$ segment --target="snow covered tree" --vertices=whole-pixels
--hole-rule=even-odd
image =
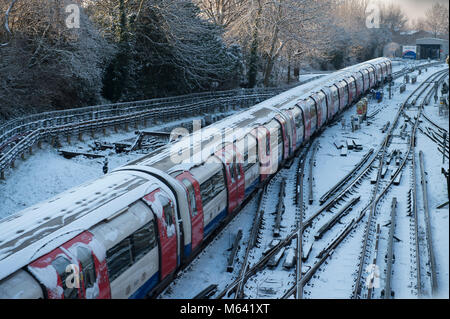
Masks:
[[[425,13],[426,19],[425,21],[429,31],[433,33],[434,37],[438,37],[438,35],[449,35],[449,7],[439,3],[435,3]]]
[[[114,60],[107,71],[105,78],[115,80],[117,84],[121,83],[118,70],[125,65],[128,73],[128,79],[122,86],[123,92],[119,92],[113,84],[109,93],[121,95],[121,99],[135,99],[169,95],[212,89],[214,81],[221,88],[235,87],[240,69],[236,48],[228,48],[222,40],[222,29],[214,24],[200,17],[200,12],[198,8],[192,1],[184,0],[128,0],[125,4],[126,23],[115,23],[115,27],[111,25],[111,21],[118,21],[116,17],[120,10],[120,4],[118,0],[99,0],[91,5],[92,18],[100,25],[106,36],[117,43],[120,58],[122,50],[120,44],[124,42],[117,34],[124,24],[128,36],[127,41],[128,63],[121,63]]]
[[[101,88],[102,65],[105,57],[110,54],[110,48],[87,17],[80,2],[72,0],[17,0],[11,8],[11,1],[0,0],[0,9],[3,13],[10,8],[9,17],[2,16],[2,26],[8,19],[8,31],[5,27],[0,30],[0,42],[8,45],[0,46],[0,103],[3,116],[8,117],[15,114],[32,112],[54,108],[76,107],[97,102]],[[70,12],[66,12],[67,6],[76,3],[80,15],[79,27],[73,27],[67,20],[70,16]]]

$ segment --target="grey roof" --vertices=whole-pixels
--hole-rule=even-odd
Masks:
[[[416,40],[416,44],[421,45],[448,45],[448,40],[437,38],[422,38]]]

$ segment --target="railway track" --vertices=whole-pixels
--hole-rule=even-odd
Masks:
[[[248,242],[238,275],[235,280],[214,297],[218,299],[232,297],[236,299],[240,299],[250,295],[253,290],[248,287],[247,282],[253,277],[268,266],[281,268],[279,264],[280,260],[277,256],[287,253],[286,246],[293,243],[294,236],[285,236],[288,227],[295,230],[301,222],[304,205],[303,198],[303,181],[305,164],[310,161],[306,161],[306,157],[309,152],[310,146],[305,147],[296,159],[296,164],[288,168],[281,169],[259,193],[256,216]],[[288,275],[295,275],[293,266],[296,262],[298,253],[293,258],[295,259],[290,267],[293,270],[285,272]],[[286,205],[286,210],[283,215],[283,223],[281,223],[281,217],[280,210],[282,205]],[[262,243],[258,239],[259,237],[266,238],[274,238],[271,242]],[[269,199],[271,198],[278,198],[277,203]],[[273,233],[272,229],[278,229],[277,234]],[[274,217],[269,213],[275,209]],[[298,249],[292,245],[291,251]]]
[[[307,228],[311,226],[312,221],[325,211],[330,209],[340,201],[345,201],[344,197],[350,195],[350,190],[356,185],[360,184],[362,180],[374,167],[375,160],[381,156],[380,163],[378,167],[378,175],[377,182],[370,202],[362,210],[359,215],[352,219],[340,229],[335,237],[320,252],[317,256],[318,259],[311,267],[296,285],[286,292],[283,298],[289,298],[300,286],[302,287],[310,281],[317,271],[333,253],[336,248],[356,227],[368,211],[370,212],[368,220],[370,220],[377,203],[386,192],[401,172],[405,164],[407,156],[405,156],[403,161],[398,169],[393,174],[391,180],[378,197],[377,196],[383,160],[385,150],[388,145],[389,138],[393,129],[397,125],[398,119],[402,112],[401,108],[396,117],[394,124],[389,131],[380,149],[376,152],[377,156],[372,157],[369,162],[369,156],[365,156],[346,177],[343,178],[344,183],[337,183],[338,187],[333,187],[332,190],[340,187],[347,182],[347,187],[337,194],[331,199],[318,211],[303,223],[302,232]],[[336,224],[334,219],[339,219],[341,214],[345,212],[346,206],[329,220],[327,228]],[[367,246],[369,241],[368,238],[365,238],[363,247]],[[349,204],[353,204],[358,199],[353,197]],[[361,172],[357,175],[354,173],[364,166]],[[361,275],[362,275],[363,264],[361,261],[360,265]],[[358,285],[357,284],[354,291],[358,291]],[[362,277],[358,276],[360,282]],[[319,234],[321,233],[321,229],[319,229]],[[353,179],[349,178],[354,175]],[[440,75],[442,72],[438,72]]]
[[[418,106],[418,113],[414,125],[411,132],[409,146],[406,154],[401,164],[393,175],[389,183],[385,186],[383,190],[372,202],[370,206],[370,210],[366,224],[364,239],[360,259],[355,286],[351,297],[357,299],[362,297],[363,271],[365,269],[369,266],[366,262],[369,248],[370,248],[369,243],[374,241],[369,239],[369,236],[373,235],[374,233],[375,222],[374,217],[378,204],[381,199],[387,192],[395,179],[402,171],[407,161],[408,155],[412,152],[414,152],[415,143],[415,136],[422,110],[428,99],[431,95],[434,81],[440,81],[448,74],[448,70],[444,70],[435,73],[431,76],[409,95],[398,112],[393,125],[387,135],[383,146],[378,175],[377,182],[374,192],[375,197],[378,192],[378,187],[380,179],[381,171],[384,161],[384,154],[391,138],[391,134],[397,125],[401,114],[411,98],[416,102],[414,104],[420,99],[422,100]],[[372,288],[369,284],[369,288],[366,295],[367,299],[372,297]]]

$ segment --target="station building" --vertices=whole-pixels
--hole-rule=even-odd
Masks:
[[[421,38],[416,40],[417,52],[417,59],[432,59],[445,60],[449,52],[449,41],[444,39],[436,38]]]

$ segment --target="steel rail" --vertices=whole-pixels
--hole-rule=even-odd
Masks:
[[[436,127],[439,131],[444,132],[446,132],[448,137],[448,131],[444,128],[443,128],[435,123],[435,122],[430,119],[423,113],[422,112],[422,117],[426,120],[431,124]]]
[[[418,220],[417,208],[416,181],[417,181],[416,176],[416,159],[415,150],[412,153],[412,173],[413,185],[412,192],[413,190],[412,199],[412,212],[414,220],[414,236],[415,242],[416,276],[416,288],[419,296],[421,296],[422,292],[421,280],[420,257],[419,251]]]
[[[396,215],[397,199],[398,198],[394,197],[391,204],[391,218],[390,223],[388,243],[387,254],[387,259],[386,263],[387,265],[385,283],[384,295],[384,299],[390,299],[391,295],[391,277],[392,273],[393,253],[393,241],[396,223],[395,218]]]
[[[423,203],[425,216],[425,220],[427,243],[428,256],[430,269],[431,288],[431,292],[432,296],[435,296],[437,292],[438,286],[437,282],[436,269],[435,259],[432,241],[431,232],[431,228],[429,210],[428,206],[427,183],[425,175],[424,162],[424,156],[422,151],[420,151],[419,154],[420,167],[421,177],[421,181],[423,196]]]
[[[325,202],[343,186],[350,180],[352,176],[354,176],[357,171],[366,163],[369,157],[373,154],[374,150],[375,149],[371,148],[368,153],[366,153],[359,163],[344,177],[335,185],[323,195],[321,196],[319,201],[321,205]]]

